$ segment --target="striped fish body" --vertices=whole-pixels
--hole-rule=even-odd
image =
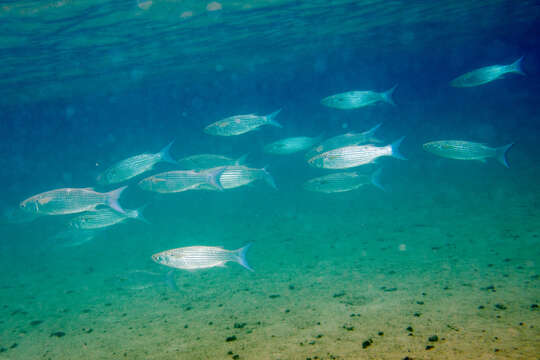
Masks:
[[[205,169],[223,166],[234,165],[236,164],[237,160],[225,156],[212,154],[200,154],[186,157],[177,161],[182,168],[188,169],[195,170]]]
[[[138,215],[137,210],[133,210],[127,211],[125,215],[109,208],[104,208],[77,216],[69,222],[69,227],[76,229],[82,229],[87,230],[104,228],[118,224],[130,218],[136,218]]]
[[[445,140],[441,141],[436,141],[427,143],[423,145],[424,149],[436,155],[447,158],[462,160],[483,160],[490,157],[494,157],[496,154],[496,149],[489,147],[484,144],[458,140]]]
[[[154,165],[161,161],[161,154],[155,154],[145,153],[125,159],[106,169],[103,173],[98,176],[97,180],[100,185],[108,185],[123,182],[141,174],[152,169]]]
[[[339,135],[328,139],[324,141],[317,146],[312,149],[306,154],[306,158],[309,159],[319,154],[342,147],[353,145],[362,145],[370,143],[378,143],[381,141],[375,137],[371,134],[361,133],[346,133],[348,134]]]
[[[352,91],[338,94],[336,94],[325,98],[320,102],[324,105],[328,107],[340,109],[354,109],[371,105],[384,100],[380,93],[372,91]]]
[[[45,192],[34,196],[21,202],[21,209],[33,213],[47,215],[57,215],[70,214],[93,210],[98,206],[108,204],[108,197],[107,193],[100,193],[91,189],[71,188],[64,188]]]
[[[275,188],[275,185],[273,180],[269,173],[264,169],[258,169],[246,167],[247,166],[238,165],[236,166],[228,166],[224,167],[219,177],[219,183],[223,189],[230,189],[239,187],[247,185],[257,180],[261,179],[266,181],[270,185]]]
[[[141,180],[138,184],[141,189],[159,193],[176,193],[191,190],[200,190],[202,185],[207,184],[207,176],[202,172],[191,170],[180,170],[178,171],[170,171],[157,174]]]
[[[295,153],[309,148],[321,140],[321,137],[293,137],[284,139],[266,145],[264,148],[264,152],[272,154],[276,154],[283,155]]]
[[[513,73],[525,75],[521,68],[521,64],[523,57],[508,65],[494,65],[480,68],[464,74],[454,79],[449,84],[454,87],[473,87],[482,85],[504,77],[506,74]]]
[[[211,135],[220,136],[231,136],[240,135],[254,130],[263,125],[267,124],[266,116],[260,116],[252,114],[247,115],[238,115],[226,118],[209,125],[204,130],[204,132]]]
[[[372,163],[381,156],[392,156],[392,148],[390,145],[382,147],[377,147],[373,145],[353,145],[335,149],[319,154],[308,160],[308,162],[311,166],[328,169],[343,169],[355,167]]]
[[[217,267],[223,267],[229,261],[237,262],[248,269],[252,270],[247,263],[245,258],[245,254],[250,244],[237,250],[227,250],[220,247],[198,246],[183,247],[165,251],[152,255],[152,259],[156,262],[163,265],[178,269],[193,270]]]
[[[339,173],[335,173],[311,179],[304,183],[304,189],[311,191],[325,193],[332,193],[345,192],[357,189],[372,182],[369,176],[352,172],[341,172]]]

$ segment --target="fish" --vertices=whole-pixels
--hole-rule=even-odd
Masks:
[[[100,205],[108,206],[118,212],[125,213],[125,211],[121,206],[118,201],[122,193],[127,187],[125,186],[106,193],[95,192],[92,188],[62,188],[49,191],[35,195],[25,200],[20,203],[20,208],[25,211],[32,214],[51,215],[60,215],[71,214],[94,210]]]
[[[70,220],[68,227],[75,229],[83,229],[87,230],[94,229],[100,229],[118,224],[128,219],[136,219],[148,223],[148,221],[144,218],[143,213],[145,206],[132,210],[127,210],[125,214],[120,213],[109,208],[102,208],[97,210],[82,214]]]
[[[210,268],[215,267],[225,267],[226,262],[236,262],[252,272],[253,270],[248,264],[246,258],[246,252],[252,244],[249,244],[236,250],[227,250],[220,247],[202,246],[192,246],[179,248],[168,250],[154,254],[152,258],[156,263],[173,268],[188,270],[193,270]]]
[[[236,166],[227,166],[215,169],[208,169],[214,171],[221,171],[217,181],[223,189],[230,189],[239,187],[250,184],[254,181],[261,179],[263,180],[273,188],[277,189],[276,185],[273,178],[269,173],[265,167],[261,169],[247,167],[242,165]]]
[[[97,235],[101,233],[103,229],[71,229],[67,228],[69,229],[59,232],[51,238],[56,241],[59,247],[75,247],[80,246],[94,239]]]
[[[306,159],[310,159],[318,154],[335,149],[341,147],[352,145],[361,145],[371,143],[379,143],[382,141],[374,136],[375,132],[379,129],[382,124],[381,122],[370,129],[366,131],[361,133],[357,133],[351,132],[344,134],[335,136],[324,141],[319,144],[315,147],[309,150],[306,154]]]
[[[237,159],[233,159],[226,156],[213,154],[200,154],[186,157],[178,160],[178,164],[181,168],[193,170],[197,170],[213,168],[222,166],[235,165],[244,165],[246,161],[247,155],[243,155],[243,156]]]
[[[343,169],[355,167],[372,163],[382,156],[389,156],[403,160],[407,160],[399,151],[399,147],[404,138],[403,137],[386,146],[378,147],[370,144],[366,145],[353,145],[339,148],[319,154],[308,160],[308,163],[313,167],[329,169]]]
[[[146,178],[139,181],[138,186],[143,190],[161,193],[176,193],[191,190],[199,190],[210,189],[223,190],[218,179],[225,167],[218,167],[216,168],[201,171],[191,170],[182,170],[163,172]]]
[[[464,74],[454,79],[449,84],[454,87],[473,87],[482,85],[504,77],[506,74],[513,73],[522,75],[526,75],[523,71],[521,65],[523,58],[523,56],[514,62],[508,65],[495,65],[483,67]]]
[[[276,116],[280,113],[281,109],[268,115],[262,116],[253,114],[245,115],[237,115],[225,118],[209,125],[204,128],[204,132],[210,135],[221,136],[234,136],[243,134],[254,130],[264,125],[271,125],[279,128],[283,128],[281,124],[275,121]]]
[[[423,147],[426,151],[442,157],[461,160],[474,160],[485,161],[486,158],[494,158],[505,167],[510,168],[506,158],[507,151],[512,147],[513,143],[508,144],[500,147],[493,148],[486,145],[485,144],[459,140],[442,140],[425,143]]]
[[[371,174],[371,176],[366,175],[355,172],[343,172],[335,173],[311,179],[304,183],[303,188],[309,191],[325,193],[332,193],[345,192],[357,189],[365,185],[371,184],[385,191],[385,189],[380,182],[381,167]]]
[[[150,170],[158,163],[164,162],[177,165],[177,163],[171,156],[169,151],[174,142],[174,140],[158,153],[145,153],[130,157],[119,162],[106,169],[106,170],[97,177],[97,182],[101,185],[109,185],[123,182],[128,180]]]
[[[323,136],[322,134],[316,137],[291,137],[276,141],[272,143],[266,145],[263,150],[265,153],[282,155],[291,154],[307,149],[311,147],[322,140]]]
[[[321,100],[321,104],[328,107],[345,110],[350,109],[354,109],[376,104],[379,102],[384,102],[395,106],[392,96],[397,86],[397,84],[389,90],[383,92],[367,91],[350,91],[329,96]]]

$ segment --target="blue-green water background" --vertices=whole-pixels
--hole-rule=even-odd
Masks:
[[[67,307],[73,300],[64,292],[70,289],[90,291],[92,304],[106,303],[115,287],[101,281],[137,268],[166,273],[149,259],[153,253],[171,248],[193,245],[215,245],[233,249],[253,241],[248,260],[256,272],[252,275],[233,265],[214,271],[219,283],[244,284],[278,273],[294,282],[298,274],[321,263],[333,265],[337,273],[350,269],[343,263],[360,262],[367,250],[371,267],[362,267],[363,276],[372,277],[378,269],[396,263],[395,271],[418,273],[419,281],[423,278],[421,264],[437,263],[446,256],[471,259],[472,263],[485,265],[493,260],[494,253],[534,263],[529,272],[538,273],[538,223],[540,165],[539,61],[536,19],[514,28],[501,9],[500,17],[482,21],[510,24],[504,28],[455,39],[450,28],[437,29],[437,23],[376,30],[367,44],[341,38],[328,50],[321,43],[295,57],[294,47],[275,47],[279,61],[268,61],[254,70],[244,63],[242,54],[257,53],[261,46],[256,37],[240,44],[226,62],[240,64],[234,71],[197,72],[197,64],[191,64],[188,72],[175,72],[152,79],[152,68],[159,67],[159,56],[152,66],[133,60],[127,71],[135,78],[142,67],[145,80],[112,92],[114,84],[82,91],[66,80],[60,87],[61,98],[5,104],[1,109],[0,135],[2,207],[12,207],[31,195],[59,187],[93,187],[98,173],[114,162],[145,151],[155,152],[175,138],[172,154],[177,158],[199,153],[215,153],[237,157],[249,153],[249,163],[257,167],[267,166],[278,187],[277,192],[263,183],[226,192],[189,192],[167,196],[152,196],[132,186],[121,201],[126,208],[149,204],[145,214],[151,225],[133,222],[113,228],[91,242],[75,248],[60,248],[52,236],[61,229],[66,219],[46,217],[24,225],[0,225],[1,279],[8,314],[17,304],[30,309],[42,308],[43,314],[33,312],[32,317],[46,318],[50,307]],[[305,192],[300,186],[305,180],[328,172],[310,168],[301,154],[280,157],[261,153],[263,145],[287,136],[337,135],[349,130],[364,131],[379,123],[383,124],[377,135],[387,143],[406,135],[401,151],[409,160],[383,159],[380,164],[387,193],[369,187],[349,193],[330,195]],[[423,151],[421,144],[437,139],[465,139],[497,146],[515,142],[508,154],[509,170],[491,159],[486,164],[441,159]],[[283,108],[277,119],[284,129],[269,127],[237,137],[219,138],[202,133],[205,125],[233,114],[253,113],[264,114]],[[332,94],[352,90],[385,90],[398,83],[394,98],[397,106],[382,105],[348,111],[324,108],[319,99]],[[481,66],[510,63],[522,56],[525,76],[512,75],[481,87],[462,89],[451,88],[448,83],[453,77]],[[410,46],[387,47],[388,30],[402,33],[407,29],[418,35]],[[416,233],[423,227],[436,228],[446,236],[424,238]],[[382,251],[404,244],[415,250],[386,257]],[[185,279],[181,272],[176,280],[182,289],[177,303],[185,303],[189,287],[182,288]],[[537,284],[524,293],[524,304],[538,300]],[[432,250],[447,246],[459,248],[449,256]],[[422,46],[422,33],[438,33],[438,37]],[[218,292],[215,297],[199,300],[199,306],[223,300]],[[24,290],[37,282],[52,293]],[[3,335],[16,333],[7,320],[3,326]],[[436,281],[452,284],[453,271]],[[191,277],[188,285],[204,289],[204,280],[194,285]],[[312,25],[303,36],[311,37],[310,31],[326,24]],[[208,50],[208,56],[219,58],[220,54]],[[3,89],[5,93],[18,91],[15,83],[12,89]],[[161,164],[155,170],[174,168]],[[25,56],[39,49],[27,48]],[[73,59],[68,57],[65,66],[71,66]],[[181,45],[173,43],[172,54]],[[77,59],[84,64],[84,54]],[[532,3],[531,12],[539,9]]]

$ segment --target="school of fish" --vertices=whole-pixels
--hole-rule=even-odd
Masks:
[[[124,185],[102,193],[92,188],[59,188],[34,195],[20,202],[19,207],[6,212],[5,216],[13,223],[24,223],[46,216],[64,215],[69,217],[65,229],[56,235],[57,239],[73,239],[64,246],[79,246],[89,241],[108,228],[134,219],[148,223],[143,214],[145,205],[135,209],[123,209],[119,200],[124,191],[133,184],[142,191],[164,194],[179,193],[198,190],[223,192],[262,181],[274,190],[278,189],[273,177],[265,167],[249,167],[246,155],[236,158],[218,154],[194,154],[175,160],[170,154],[174,140],[157,153],[144,153],[128,157],[110,166],[96,178],[98,185],[105,187],[119,184]],[[263,153],[282,156],[305,152],[304,159],[309,165],[322,171],[335,171],[304,181],[303,188],[308,191],[329,194],[349,192],[370,185],[385,190],[380,178],[382,173],[381,158],[388,157],[406,160],[399,148],[405,136],[385,145],[375,134],[383,124],[378,124],[363,132],[349,132],[324,139],[325,135],[286,137],[265,145],[261,149]],[[251,243],[236,250],[227,250],[220,247],[196,245],[161,251],[151,256],[156,263],[176,269],[193,270],[224,266],[229,262],[234,262],[252,271],[246,259],[246,253]],[[442,158],[481,161],[492,158],[509,168],[506,155],[513,143],[497,147],[466,140],[432,140],[422,145],[423,149]],[[268,125],[280,128],[284,127],[276,119],[281,109],[265,115],[233,115],[205,126],[202,132],[213,136],[230,137],[243,135]],[[327,96],[320,101],[326,107],[342,110],[351,110],[383,103],[396,106],[393,97],[396,85],[386,91],[354,90]],[[523,75],[522,57],[510,64],[486,66],[466,73],[449,82],[452,87],[475,87],[503,78],[512,73]],[[367,174],[357,169],[375,163],[376,167]],[[157,171],[158,165],[171,168],[166,171]]]

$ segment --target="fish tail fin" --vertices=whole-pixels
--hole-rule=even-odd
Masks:
[[[248,244],[241,248],[235,251],[236,255],[236,261],[241,265],[247,269],[251,271],[254,271],[249,265],[247,261],[246,256],[247,250],[251,247],[252,243],[248,243]]]
[[[390,144],[391,150],[391,156],[402,160],[407,160],[401,153],[399,149],[400,146],[405,136],[402,137]]]
[[[263,175],[263,179],[273,188],[277,190],[277,187],[273,178],[269,172],[267,170],[268,166],[266,166],[262,168]]]
[[[248,161],[246,161],[248,156],[250,155],[247,153],[245,154],[240,157],[235,161],[235,165],[243,165]]]
[[[382,125],[382,123],[380,123],[374,126],[365,133],[367,138],[377,140],[379,140],[374,137],[375,133]]]
[[[275,126],[279,128],[282,128],[283,126],[275,120],[275,117],[280,113],[282,109],[279,109],[279,110],[272,112],[272,113],[265,116],[266,119],[268,124]]]
[[[508,68],[509,72],[516,73],[522,75],[527,75],[523,72],[522,67],[522,61],[524,57],[522,55],[521,57],[511,64],[510,64]]]
[[[129,216],[135,219],[139,220],[147,224],[150,224],[150,222],[145,218],[143,213],[144,211],[148,206],[148,204],[146,204],[132,211],[132,216]]]
[[[509,165],[506,158],[506,155],[508,151],[513,145],[515,143],[511,143],[509,144],[495,148],[495,156],[496,160],[509,169]]]
[[[128,186],[124,186],[122,187],[114,190],[107,193],[106,194],[107,198],[106,201],[106,205],[107,205],[116,211],[123,214],[126,214],[126,212],[122,207],[118,201],[122,193],[127,187]]]
[[[160,158],[162,162],[165,162],[174,164],[178,164],[178,162],[172,158],[172,157],[170,154],[170,148],[171,148],[175,141],[176,140],[173,140],[159,152]]]
[[[390,89],[386,91],[381,93],[381,94],[383,101],[384,101],[394,106],[396,106],[395,102],[393,100],[392,96],[394,92],[398,85],[399,84],[396,84]]]
[[[386,190],[382,185],[380,181],[380,177],[382,172],[382,168],[378,168],[378,169],[374,171],[371,175],[371,183],[378,188],[385,192],[386,192]]]
[[[206,172],[206,181],[211,185],[218,189],[219,191],[223,191],[224,189],[220,181],[220,178],[223,173],[226,169],[226,166],[221,166],[223,167],[219,167]]]

